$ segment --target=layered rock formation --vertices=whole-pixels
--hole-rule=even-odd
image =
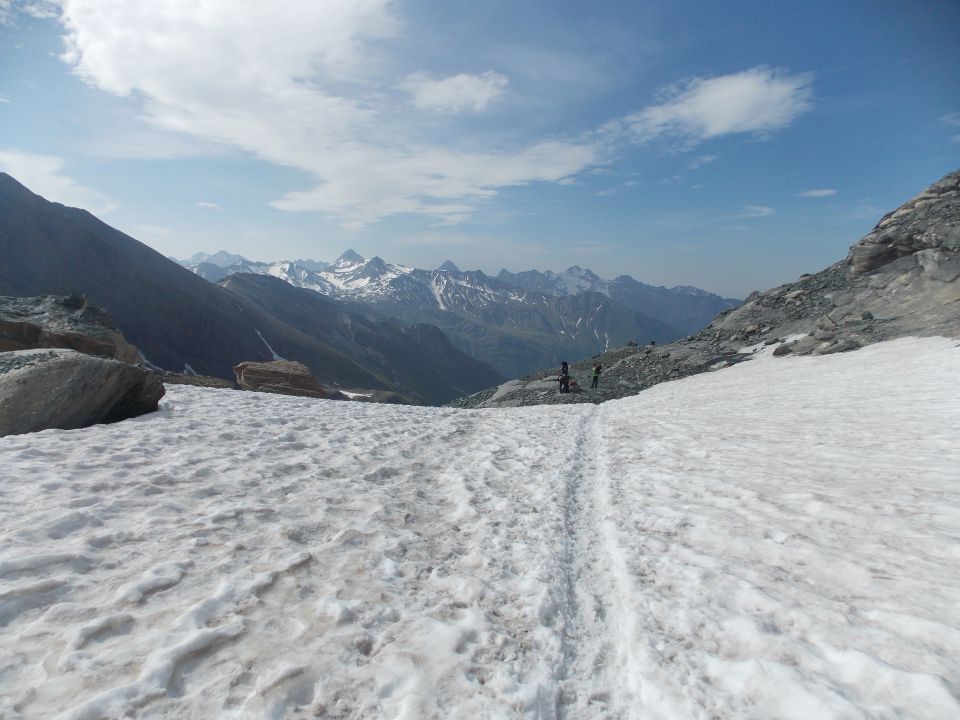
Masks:
[[[76,429],[99,423],[115,422],[154,411],[165,390],[156,375],[141,368],[111,359],[96,357],[68,349],[35,349],[0,353],[0,435],[19,434],[53,428]]]
[[[874,342],[908,336],[933,336],[960,337],[960,171],[952,172],[879,221],[874,229],[852,246],[846,258],[820,272],[764,292],[753,292],[742,306],[718,316],[707,328],[682,340],[662,346],[629,347],[596,356],[606,367],[598,390],[566,395],[556,393],[555,370],[547,370],[451,403],[460,407],[485,407],[574,402],[596,402],[635,394],[657,383],[723,367],[749,359],[751,348],[776,344],[775,356],[822,354],[850,351]],[[593,359],[571,364],[571,373],[582,382],[587,378]]]
[[[317,398],[347,400],[347,396],[335,390],[321,386],[303,363],[281,360],[271,362],[243,362],[234,367],[238,385],[241,389]]]
[[[0,352],[39,348],[59,348],[72,349],[88,354],[112,358],[128,363],[141,362],[140,352],[115,329],[109,314],[82,296],[61,296],[47,295],[36,297],[0,297]]]

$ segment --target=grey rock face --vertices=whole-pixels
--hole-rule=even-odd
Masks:
[[[241,389],[290,395],[328,399],[349,399],[338,391],[321,386],[303,363],[280,360],[271,362],[248,362],[240,363],[234,368],[238,384]]]
[[[896,210],[885,216],[870,233],[852,247],[848,257],[851,267],[851,275],[855,277],[873,271],[898,258],[911,255],[920,251],[939,248],[952,253],[960,251],[960,172],[953,172],[934,184]]]
[[[154,411],[165,391],[157,376],[142,368],[65,349],[44,350],[40,349],[0,353],[0,435],[19,434],[53,428],[76,429],[99,423],[115,422]]]

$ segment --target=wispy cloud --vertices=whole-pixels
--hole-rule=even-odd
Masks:
[[[744,212],[736,217],[743,219],[767,217],[775,213],[774,209],[766,206],[756,205],[746,205],[744,208]]]
[[[766,134],[786,127],[812,105],[812,73],[794,74],[762,67],[737,73],[710,78],[696,78],[664,90],[663,101],[624,118],[628,129],[638,141],[643,142],[661,137],[676,138],[691,147],[707,139],[733,134]]]
[[[64,159],[56,156],[28,153],[13,149],[0,151],[0,170],[8,173],[31,190],[51,201],[85,209],[95,214],[109,213],[116,208],[116,203],[106,195],[81,185],[63,173]]]
[[[699,156],[688,162],[684,168],[672,176],[662,181],[665,183],[679,183],[683,182],[687,174],[695,171],[706,165],[716,161],[719,157],[718,155],[710,154]]]
[[[831,196],[837,193],[837,189],[811,189],[798,194],[799,197],[808,198],[819,198]]]
[[[0,104],[10,104],[11,100],[5,97],[1,96],[0,97]]]
[[[431,109],[447,112],[458,112],[469,109],[480,111],[486,108],[489,103],[500,95],[508,83],[508,78],[491,70],[479,75],[460,74],[437,80],[431,78],[423,72],[409,75],[399,87],[411,95],[415,106],[425,109]]]
[[[950,127],[960,127],[960,112],[956,113],[951,113],[940,117],[938,121]],[[951,143],[960,143],[960,133],[951,137]]]
[[[217,203],[205,201],[199,201],[195,203],[195,206],[199,208],[221,210],[220,206]]]

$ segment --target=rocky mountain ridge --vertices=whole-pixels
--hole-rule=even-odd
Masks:
[[[480,271],[462,271],[448,260],[437,270],[424,270],[388,263],[378,256],[367,260],[351,248],[322,270],[313,271],[294,261],[255,263],[245,260],[226,267],[205,262],[191,267],[194,272],[216,283],[233,274],[249,273],[269,275],[349,304],[350,310],[439,326],[462,351],[487,363],[507,375],[526,372],[560,356],[579,357],[620,345],[629,340],[666,342],[704,325],[721,309],[732,307],[739,302],[690,288],[658,288],[640,283],[625,275],[610,282],[576,266],[561,274],[530,272],[513,276],[504,271],[495,279]]]
[[[762,292],[753,292],[740,307],[721,313],[708,327],[678,341],[660,346],[628,346],[596,356],[605,367],[599,391],[558,395],[553,367],[452,402],[456,407],[494,407],[550,403],[595,402],[632,395],[655,384],[748,361],[756,347],[775,345],[774,356],[825,354],[850,351],[875,342],[907,336],[933,336],[960,337],[960,171],[952,172],[881,219],[872,231],[853,245],[846,258],[819,272]],[[586,384],[592,359],[570,365],[572,374]]]

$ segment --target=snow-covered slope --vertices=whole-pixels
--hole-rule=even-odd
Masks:
[[[960,349],[955,339],[899,340],[840,355],[756,360],[603,405],[480,411],[361,405],[173,386],[158,413],[114,425],[0,439],[0,716],[12,718],[314,718],[955,718],[960,716],[960,504],[956,494],[960,461]]]

